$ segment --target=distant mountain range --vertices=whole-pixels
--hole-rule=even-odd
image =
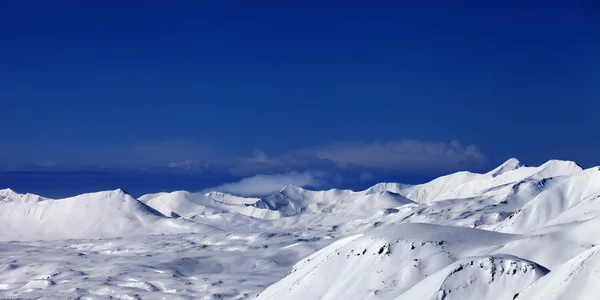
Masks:
[[[291,247],[308,246],[317,241],[329,240],[291,268],[286,276],[275,282],[264,282],[268,287],[258,294],[258,299],[462,299],[557,299],[596,299],[600,278],[596,275],[600,270],[600,167],[584,169],[572,161],[551,160],[539,166],[528,166],[515,159],[510,159],[487,173],[459,172],[443,176],[422,184],[380,183],[361,191],[335,189],[316,191],[290,185],[267,197],[245,197],[219,192],[196,193],[184,191],[149,194],[136,198],[121,189],[79,195],[62,199],[51,199],[31,194],[20,194],[8,189],[0,190],[0,241],[19,241],[114,238],[162,234],[167,235],[189,233],[206,236],[233,235],[240,239],[269,239],[289,236],[289,242],[282,248],[268,250],[275,254]]]

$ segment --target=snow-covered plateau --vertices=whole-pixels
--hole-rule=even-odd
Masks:
[[[197,193],[182,191],[146,195],[136,198],[121,190],[96,192],[63,199],[51,199],[31,194],[21,194],[8,189],[0,191],[0,299],[314,299],[477,300],[481,299],[516,300],[576,300],[598,299],[600,288],[600,168],[581,169],[575,162],[552,160],[536,167],[526,166],[515,159],[511,159],[488,173],[457,172],[417,185],[381,183],[362,191],[338,190],[313,191],[289,185],[272,195],[262,198],[247,198],[219,192]]]

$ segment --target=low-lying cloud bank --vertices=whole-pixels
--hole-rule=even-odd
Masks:
[[[167,164],[171,168],[177,168],[200,171],[212,168],[220,168],[225,169],[232,174],[241,176],[260,173],[275,173],[288,172],[294,170],[321,169],[331,170],[338,169],[356,169],[410,172],[427,171],[449,171],[479,166],[485,162],[485,155],[474,145],[463,146],[460,142],[454,141],[447,143],[434,143],[412,140],[398,140],[400,141],[364,143],[344,143],[334,144],[271,155],[258,150],[254,155],[247,157],[230,159],[225,162],[211,162],[205,159],[201,159],[173,162]]]
[[[234,160],[228,164],[223,164],[218,167],[236,176],[250,176],[237,182],[227,183],[208,189],[244,196],[265,196],[278,191],[287,184],[310,188],[325,188],[351,182],[358,185],[379,179],[377,174],[388,173],[414,173],[441,172],[476,167],[484,162],[485,156],[473,145],[463,146],[457,141],[446,143],[430,143],[412,140],[402,140],[389,142],[333,144],[314,148],[283,153],[274,156],[270,156],[258,150],[253,156]],[[200,171],[207,171],[216,166],[202,160],[169,163],[169,167]],[[311,170],[323,170],[317,172]]]
[[[219,191],[241,196],[266,196],[274,193],[280,190],[287,185],[292,185],[310,188],[320,188],[330,183],[331,178],[324,172],[316,172],[306,171],[304,172],[291,172],[283,174],[266,174],[257,175],[245,178],[237,182],[225,183],[215,187],[205,189],[204,192],[211,191]]]
[[[85,151],[73,147],[62,149],[49,149],[46,157],[40,157],[41,161],[17,165],[13,168],[0,164],[0,171],[13,171],[31,173],[47,173],[58,172],[62,174],[77,173],[105,174],[138,178],[142,176],[165,178],[186,178],[186,183],[174,184],[164,190],[178,189],[203,190],[208,186],[217,185],[206,190],[226,192],[242,196],[265,196],[278,191],[286,185],[291,184],[311,189],[345,188],[360,189],[380,181],[396,181],[408,183],[420,183],[450,172],[461,170],[483,170],[486,166],[486,156],[474,145],[463,145],[457,141],[438,143],[414,140],[403,140],[363,143],[337,143],[271,154],[259,150],[248,156],[232,155],[213,146],[185,140],[154,142],[121,147],[113,146]],[[60,157],[51,155],[60,151]],[[190,184],[190,178],[196,182]]]

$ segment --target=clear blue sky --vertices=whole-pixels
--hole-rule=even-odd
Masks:
[[[46,164],[50,166],[164,166],[185,161],[196,165],[258,162],[277,167],[273,169],[250,168],[245,174],[318,167],[319,161],[377,169],[390,163],[391,169],[408,172],[419,169],[397,158],[406,154],[428,162],[437,153],[452,152],[447,165],[440,159],[441,168],[455,168],[466,160],[469,166],[486,168],[513,156],[533,165],[552,158],[571,159],[585,166],[600,164],[600,10],[598,5],[572,1],[415,1],[392,1],[355,3],[315,1],[6,1],[0,2],[0,166],[14,169],[21,165]],[[384,157],[377,161],[363,157],[372,155]],[[431,156],[418,157],[423,150]],[[450,143],[458,139],[459,147]]]

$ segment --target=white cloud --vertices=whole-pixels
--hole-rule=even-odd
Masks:
[[[219,191],[241,196],[265,196],[277,192],[287,185],[290,184],[302,187],[306,187],[317,188],[321,187],[327,183],[327,174],[323,172],[310,172],[291,172],[283,174],[257,175],[245,178],[237,182],[227,183],[211,188],[204,190],[207,191]]]

